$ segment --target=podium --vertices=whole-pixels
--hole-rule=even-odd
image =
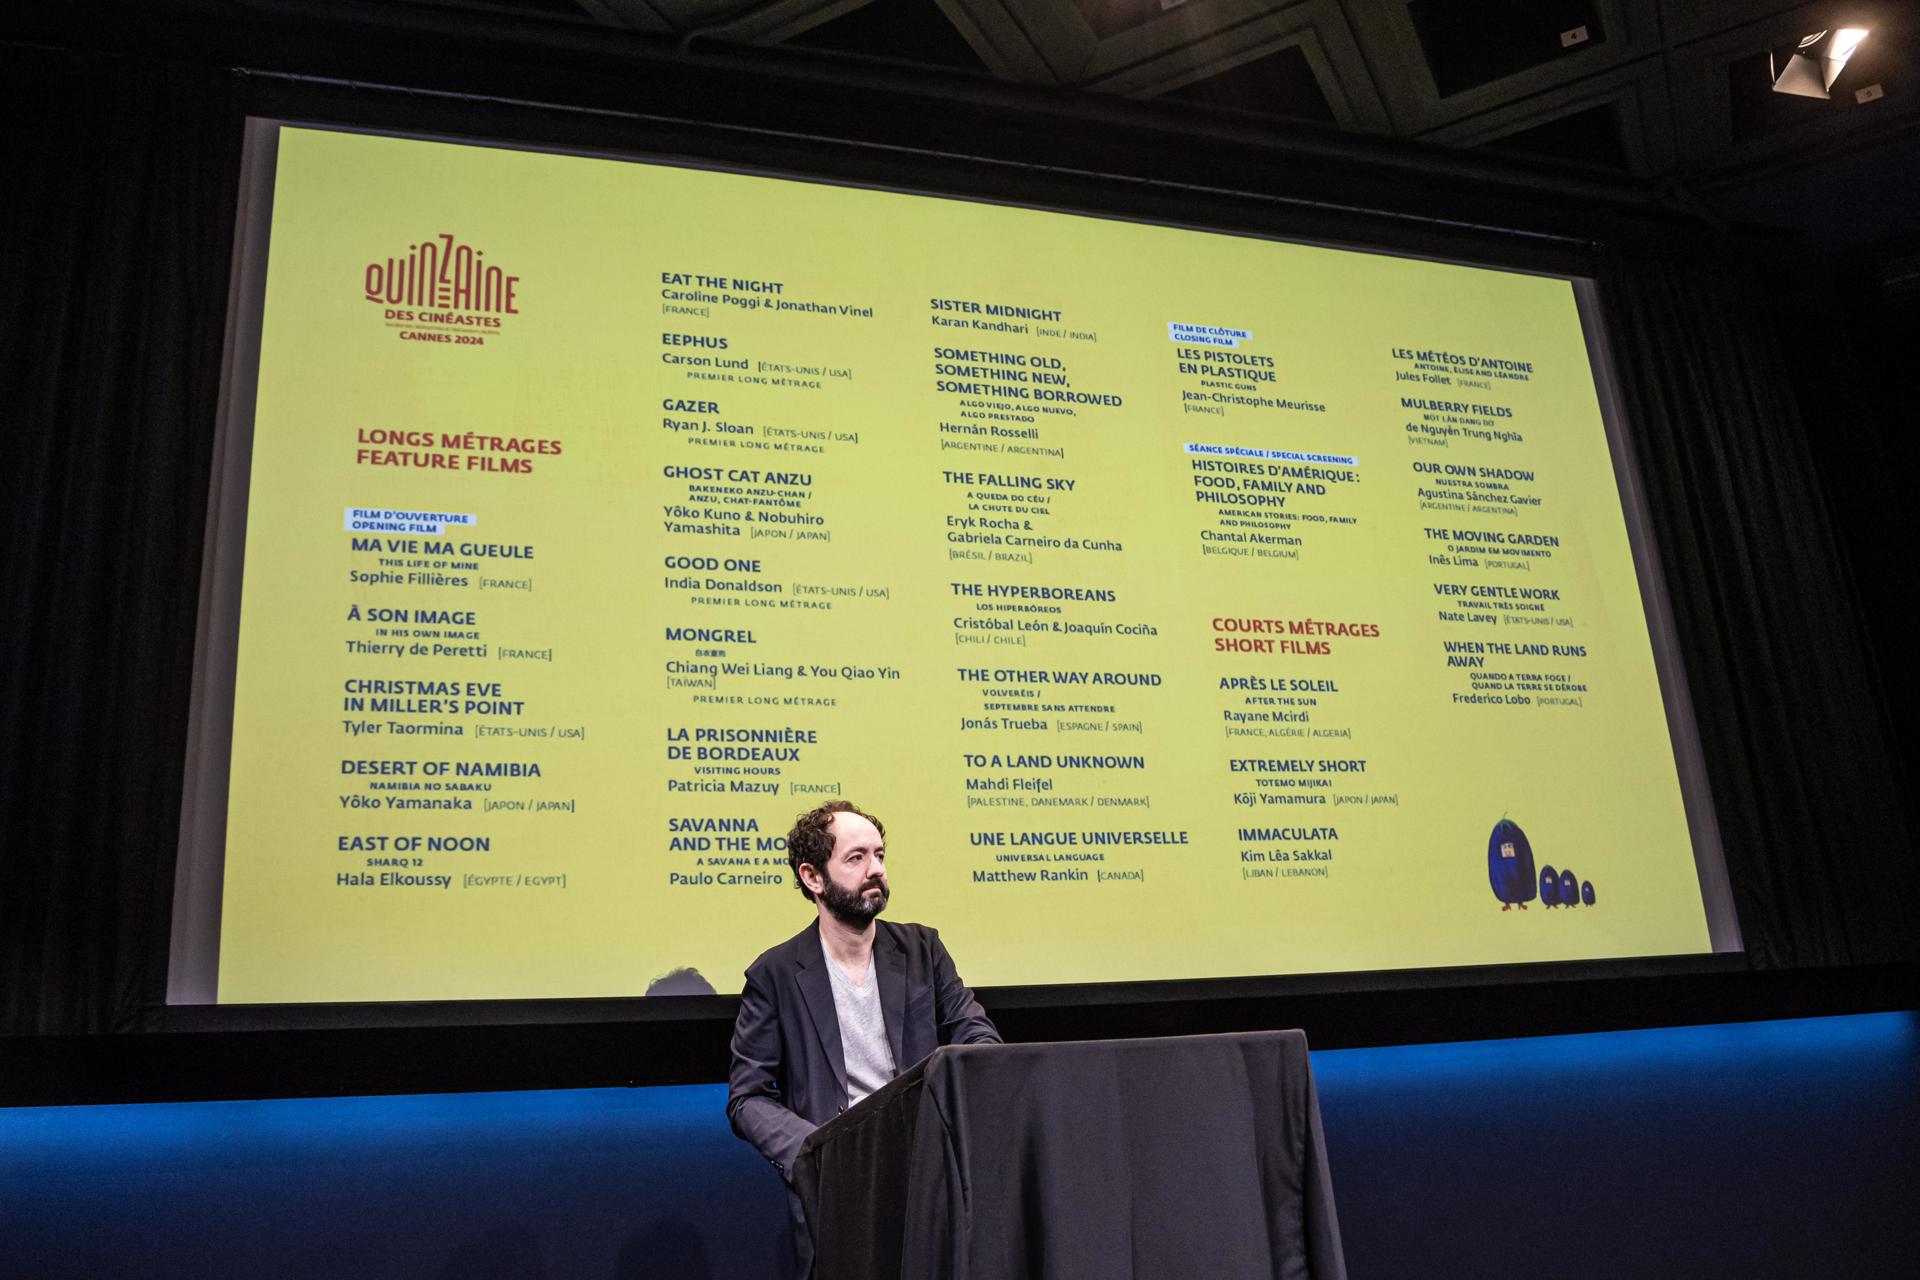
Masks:
[[[807,1138],[791,1179],[814,1235],[816,1280],[1241,1280],[1344,1280],[1345,1270],[1318,1107],[1302,1031],[1137,1040],[945,1047]]]

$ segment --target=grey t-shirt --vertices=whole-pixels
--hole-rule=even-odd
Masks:
[[[848,1091],[847,1103],[850,1107],[894,1078],[896,1068],[882,1013],[874,964],[870,953],[865,976],[857,987],[834,961],[828,961],[846,1068]]]

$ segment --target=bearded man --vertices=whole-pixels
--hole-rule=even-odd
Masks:
[[[935,929],[879,921],[890,891],[882,822],[845,801],[832,801],[800,817],[787,838],[788,858],[800,892],[816,908],[816,918],[795,937],[764,952],[749,968],[734,1031],[727,1112],[732,1128],[789,1180],[788,1201],[800,1277],[811,1271],[812,1247],[799,1199],[790,1185],[792,1166],[807,1135],[944,1044],[999,1043],[997,1030],[958,973]]]

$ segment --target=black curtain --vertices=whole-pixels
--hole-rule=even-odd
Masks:
[[[215,418],[241,132],[225,73],[0,46],[0,401],[7,422],[4,683],[0,685],[0,813],[0,1033],[134,1030],[162,995],[211,443]]]
[[[1807,425],[1856,431],[1866,424],[1826,422],[1805,414],[1792,393],[1759,261],[1710,244],[1667,252],[1615,251],[1602,256],[1601,287],[1678,626],[1746,947],[1755,966],[1811,966],[1911,959],[1920,954],[1910,922],[1920,889],[1909,799],[1854,589],[1811,463]]]

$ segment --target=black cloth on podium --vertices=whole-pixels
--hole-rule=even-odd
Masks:
[[[1141,1040],[946,1047],[805,1140],[793,1178],[814,1234],[816,1280],[1157,1280],[1193,1276],[1223,1280],[1345,1280],[1326,1151],[1303,1032],[1283,1031]]]

